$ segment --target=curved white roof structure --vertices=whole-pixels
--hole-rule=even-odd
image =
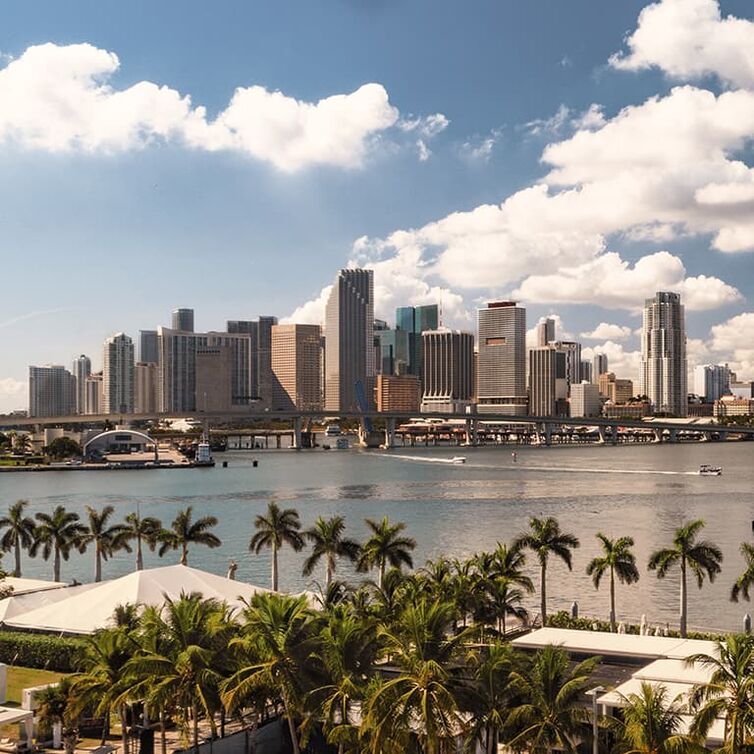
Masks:
[[[213,598],[226,603],[232,608],[242,607],[241,599],[248,600],[257,593],[269,592],[269,590],[182,565],[171,565],[131,573],[120,578],[96,584],[86,584],[87,589],[80,591],[76,586],[76,593],[64,599],[32,609],[21,614],[8,616],[2,620],[3,625],[13,628],[71,634],[90,634],[99,629],[113,626],[113,614],[117,605],[130,604],[161,606],[166,598],[179,599],[182,593],[200,592],[206,599]],[[61,592],[70,590],[55,590],[55,597]]]

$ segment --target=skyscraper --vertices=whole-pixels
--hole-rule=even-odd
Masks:
[[[158,371],[158,367],[156,362],[138,362],[134,368],[134,413],[138,414],[155,413],[158,409],[157,397]]]
[[[573,341],[556,341],[555,346],[566,353],[566,375],[568,390],[568,394],[570,397],[570,388],[572,384],[577,384],[582,381],[581,370],[581,343]]]
[[[90,415],[102,413],[103,395],[103,375],[101,371],[89,375],[86,380],[86,404],[85,413]]]
[[[524,416],[529,408],[526,388],[526,310],[513,302],[506,301],[490,303],[478,311],[477,409],[480,413],[489,412]]]
[[[226,322],[226,329],[229,334],[248,334],[250,339],[250,395],[255,398],[255,405],[261,409],[270,408],[272,404],[273,380],[271,361],[271,328],[277,324],[277,318],[272,316],[260,316],[258,320],[231,320]]]
[[[183,332],[194,332],[194,310],[187,308],[179,308],[172,311],[172,329]]]
[[[657,292],[654,297],[646,300],[644,306],[641,345],[641,392],[647,396],[653,412],[683,416],[687,415],[687,377],[685,315],[679,294],[670,292]]]
[[[357,383],[362,384],[368,405],[373,402],[375,368],[373,271],[361,269],[342,269],[336,278],[326,306],[326,351],[325,408],[329,411],[358,411]]]
[[[118,333],[105,340],[103,350],[103,390],[104,400],[101,408],[103,413],[122,414],[133,413],[134,407],[134,347],[132,339],[123,333]]]
[[[552,343],[546,346],[529,349],[529,360],[530,406],[529,413],[533,416],[558,416],[567,414],[567,406],[566,401],[568,392],[567,371],[567,352]]]
[[[310,411],[322,409],[320,386],[320,346],[321,334],[319,325],[303,324],[274,325],[271,330],[271,364],[273,376],[273,405],[274,409]]]
[[[83,354],[73,360],[72,373],[76,380],[76,413],[83,414],[86,412],[86,379],[91,373],[91,360]]]
[[[716,364],[698,365],[694,371],[694,392],[699,396],[704,398],[707,403],[712,403],[717,400],[719,400],[721,396],[730,392],[730,385],[731,379],[729,367],[726,365]]]
[[[542,348],[555,340],[555,320],[551,318],[543,318],[537,325],[537,346]]]
[[[61,365],[49,365],[45,366],[29,366],[29,417],[65,416],[76,413],[76,378]]]
[[[426,331],[422,334],[423,368],[423,390],[421,408],[421,412],[462,412],[471,402],[474,389],[474,337],[472,333],[453,331],[443,328],[435,331]]]
[[[139,359],[140,363],[158,363],[159,358],[158,354],[159,352],[158,347],[157,334],[157,330],[140,330],[140,340]]]
[[[422,333],[426,331],[433,331],[439,328],[439,308],[437,304],[400,307],[396,309],[396,330],[408,333],[408,343],[409,353],[405,372],[396,370],[396,374],[408,373],[418,375],[421,380],[423,366],[422,343]],[[396,336],[399,340],[401,336]]]
[[[600,375],[608,372],[608,356],[604,353],[595,353],[593,358],[592,377],[592,381],[596,384]]]

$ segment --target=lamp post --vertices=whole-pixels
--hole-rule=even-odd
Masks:
[[[592,750],[593,754],[599,754],[598,737],[598,718],[597,699],[599,695],[605,691],[605,688],[601,686],[597,686],[586,692],[587,696],[591,697],[592,701],[592,712],[593,734],[593,745]]]

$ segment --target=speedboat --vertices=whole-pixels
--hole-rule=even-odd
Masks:
[[[464,464],[466,461],[466,457],[462,456],[455,456],[450,459],[449,460],[450,463],[457,464]]]
[[[699,475],[704,476],[718,476],[722,474],[722,467],[706,464],[702,464],[699,469]]]

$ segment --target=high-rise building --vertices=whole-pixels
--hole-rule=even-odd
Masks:
[[[593,357],[592,374],[592,381],[596,384],[600,375],[608,372],[608,356],[604,353],[595,353]]]
[[[551,318],[543,318],[537,325],[537,346],[542,347],[546,346],[550,343],[555,341],[555,320]]]
[[[666,413],[684,417],[687,413],[687,373],[685,319],[684,308],[679,294],[670,292],[657,292],[654,297],[646,300],[644,305],[641,344],[641,392],[647,396],[654,413]]]
[[[29,417],[67,416],[76,413],[76,378],[61,365],[49,365],[45,366],[29,366]]]
[[[413,334],[407,331],[398,329],[375,330],[376,356],[376,373],[386,375],[396,375],[411,374],[412,353],[416,354],[416,349],[412,347]]]
[[[478,311],[477,409],[480,413],[487,412],[515,415],[525,415],[529,407],[526,388],[526,310],[513,302],[506,301],[490,303]]]
[[[405,374],[400,375],[378,374],[376,380],[376,406],[378,412],[418,412],[420,405],[420,383],[417,375]]]
[[[439,307],[435,304],[429,305],[400,307],[396,309],[396,330],[408,334],[408,345],[409,351],[405,371],[395,371],[394,374],[415,374],[421,378],[423,364],[422,345],[422,333],[426,331],[436,331],[439,326]]]
[[[172,311],[172,329],[183,332],[194,332],[194,310],[187,308],[179,308]]]
[[[194,411],[201,408],[205,396],[198,394],[196,380],[196,353],[198,348],[228,346],[232,349],[232,389],[231,400],[233,406],[249,405],[254,399],[250,387],[251,355],[251,337],[245,333],[234,334],[217,332],[199,333],[180,332],[161,326],[158,330],[159,355],[158,404],[161,411],[171,412]]]
[[[83,354],[73,360],[72,373],[76,380],[76,413],[83,414],[86,412],[86,379],[91,373],[91,359]]]
[[[197,345],[195,351],[195,405],[197,411],[208,412],[222,412],[231,410],[233,403],[233,371],[234,353],[231,345]]]
[[[271,328],[277,324],[277,318],[272,316],[260,316],[258,320],[232,320],[227,322],[226,329],[229,334],[247,334],[250,338],[250,395],[254,397],[254,404],[260,409],[270,408],[272,404],[273,382],[271,359]]]
[[[592,384],[587,381],[582,382],[571,385],[571,395],[569,400],[570,416],[575,417],[582,417],[599,416],[601,412],[602,403],[597,385]]]
[[[140,330],[139,363],[158,363],[159,355],[158,343],[156,330]]]
[[[546,346],[529,349],[529,413],[533,416],[562,416],[567,414],[567,405],[566,401],[568,393],[567,368],[567,352],[552,343]]]
[[[132,339],[123,333],[118,333],[105,340],[103,350],[103,393],[104,399],[101,412],[111,414],[121,414],[134,413],[134,347]]]
[[[85,414],[94,415],[102,413],[102,406],[104,401],[103,392],[103,372],[91,373],[86,379],[85,386],[86,395]]]
[[[568,387],[568,393],[570,396],[570,388],[572,384],[577,384],[582,381],[581,370],[581,343],[573,341],[556,341],[555,346],[566,353],[566,376]]]
[[[730,370],[727,365],[713,364],[697,366],[694,371],[694,393],[703,398],[708,403],[712,403],[730,392]]]
[[[590,382],[591,383],[596,384],[596,382],[593,378],[592,366],[592,362],[585,360],[581,360],[581,368],[580,372],[582,381]]]
[[[598,390],[600,395],[608,401],[617,404],[625,404],[632,400],[634,396],[634,388],[632,380],[616,378],[615,374],[611,372],[603,372],[598,379]]]
[[[158,409],[157,395],[158,379],[159,375],[157,362],[138,362],[134,368],[134,413],[139,414],[155,413]]]
[[[426,331],[422,334],[423,368],[423,387],[421,412],[455,412],[464,411],[471,402],[474,391],[474,337],[471,333],[449,330],[444,328],[434,331]]]
[[[358,411],[357,384],[362,386],[367,403],[373,402],[375,368],[373,271],[361,269],[342,269],[337,276],[326,306],[326,349],[325,408],[329,411]]]
[[[271,327],[271,364],[273,376],[273,405],[274,409],[309,411],[316,411],[322,409],[320,367],[321,329],[318,325],[304,324],[285,324]]]

